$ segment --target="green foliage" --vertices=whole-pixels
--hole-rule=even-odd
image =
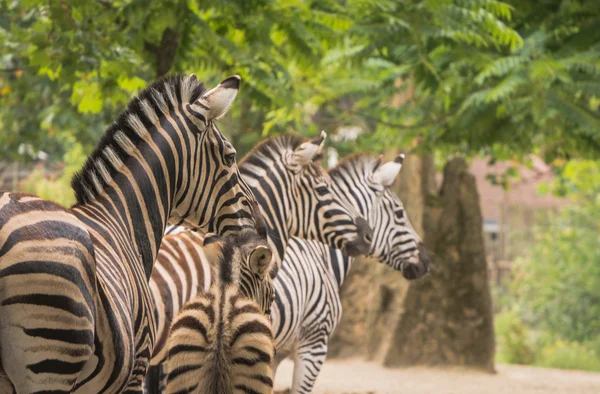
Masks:
[[[527,309],[527,317],[533,325],[557,334],[562,338],[578,341],[595,339],[600,331],[600,295],[597,290],[600,286],[600,215],[600,201],[588,201],[578,206],[567,207],[553,226],[538,235],[530,257],[520,259],[516,262],[517,278],[512,289]]]
[[[0,153],[12,159],[25,159],[16,153],[24,143],[34,152],[43,147],[54,159],[60,159],[68,147],[65,136],[74,135],[87,152],[104,129],[135,92],[164,72],[195,72],[210,85],[229,74],[241,74],[243,81],[239,102],[232,110],[231,139],[235,146],[259,140],[269,134],[293,130],[313,136],[320,129],[335,131],[339,126],[359,125],[365,132],[355,144],[338,143],[344,153],[363,149],[378,150],[409,145],[418,137],[420,149],[514,157],[540,148],[547,158],[586,155],[599,153],[600,62],[598,53],[600,8],[595,0],[584,0],[555,7],[552,2],[479,0],[356,0],[338,1],[254,0],[193,0],[61,2],[1,0],[0,7],[0,125],[7,132],[0,136]],[[250,146],[239,146],[241,152]]]
[[[513,278],[508,289],[508,294],[504,293],[498,304],[504,311],[497,316],[496,331],[499,346],[498,361],[517,363],[530,363],[539,366],[600,371],[600,341],[598,335],[600,329],[600,247],[600,162],[581,160],[561,161],[556,159],[557,182],[553,185],[544,185],[542,192],[553,192],[567,197],[572,201],[557,216],[549,219],[549,225],[541,226],[534,232],[535,242],[526,255],[515,262],[513,270]]]
[[[4,0],[0,5],[0,126],[9,133],[0,136],[0,153],[12,159],[28,159],[17,154],[18,147],[26,143],[34,152],[42,148],[54,159],[62,157],[68,147],[63,136],[75,136],[88,152],[104,129],[135,93],[163,72],[194,72],[209,84],[214,84],[227,75],[240,74],[243,79],[240,101],[245,104],[234,108],[233,116],[236,121],[231,138],[238,143],[242,134],[252,133],[260,137],[264,131],[281,132],[291,127],[314,134],[317,130],[304,114],[304,105],[315,97],[312,75],[323,54],[353,22],[341,13],[336,2],[318,2],[259,0],[199,1],[195,0],[60,2]]]
[[[64,167],[60,176],[47,176],[44,171],[40,169],[34,170],[30,176],[22,182],[21,186],[23,190],[37,195],[42,198],[56,202],[64,206],[69,207],[75,203],[75,197],[70,182],[73,176],[83,165],[87,157],[81,144],[75,143],[70,151],[64,157]]]
[[[600,372],[600,356],[594,348],[594,343],[583,344],[578,342],[566,341],[558,340],[541,348],[536,358],[535,365],[543,367],[565,369],[592,371]]]
[[[497,361],[506,363],[517,364],[531,364],[534,360],[534,350],[529,342],[530,338],[529,329],[521,322],[518,312],[514,310],[498,314],[495,318],[495,330],[498,349],[496,356]]]
[[[533,330],[522,321],[520,313],[515,309],[496,315],[495,322],[495,327],[498,349],[496,355],[496,362],[515,364],[533,365],[541,367],[591,371],[600,371],[600,340],[580,342],[557,339],[555,335]]]
[[[594,201],[600,190],[600,166],[598,162],[589,160],[573,160],[564,164],[561,168],[554,185],[554,193],[560,196],[568,196],[584,204],[588,201]]]

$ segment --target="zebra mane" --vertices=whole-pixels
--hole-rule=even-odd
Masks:
[[[337,165],[328,171],[331,177],[339,176],[343,173],[350,172],[354,174],[369,174],[375,171],[381,164],[379,157],[366,153],[357,153],[346,157],[339,161]]]
[[[206,91],[205,85],[194,78],[190,78],[183,75],[175,75],[163,78],[143,90],[134,98],[130,101],[127,107],[107,130],[81,169],[73,176],[71,183],[76,199],[75,206],[81,205],[94,199],[108,183],[119,169],[120,165],[130,154],[136,143],[139,143],[157,120],[157,116],[173,110],[179,103],[194,102]]]
[[[283,152],[292,151],[299,147],[303,143],[309,140],[304,137],[299,135],[285,133],[281,135],[271,137],[258,144],[240,161],[240,166],[247,164],[265,168],[270,167],[273,162],[277,161]]]
[[[221,285],[235,284],[236,280],[239,280],[241,265],[246,263],[240,260],[244,257],[240,253],[240,252],[245,244],[262,242],[266,244],[267,240],[264,236],[261,237],[257,232],[252,229],[246,229],[238,233],[225,236],[222,240],[222,244],[221,255],[218,262],[219,272],[219,279]],[[237,258],[237,262],[233,260]],[[236,250],[238,251],[236,256]]]

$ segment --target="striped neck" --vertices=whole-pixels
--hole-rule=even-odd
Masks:
[[[184,115],[185,98],[196,98],[205,90],[202,84],[191,85],[184,77],[173,77],[154,84],[135,98],[107,132],[81,170],[71,181],[77,200],[73,210],[101,222],[114,233],[115,242],[131,246],[138,256],[131,256],[133,261],[141,261],[147,278],[149,278],[168,221],[179,191],[189,186],[189,179],[184,178],[189,168],[189,163],[183,159],[195,151],[198,143],[194,135],[200,132],[197,125]],[[87,223],[93,228],[93,223]]]
[[[292,173],[286,165],[290,154],[306,140],[302,137],[289,135],[283,135],[269,139],[260,144],[241,161],[239,165],[240,171],[244,179],[251,189],[259,205],[267,227],[269,244],[271,250],[275,251],[274,259],[278,266],[283,259],[284,253],[297,220],[294,216],[297,211],[298,201],[294,201],[295,186],[291,179]]]
[[[346,203],[347,208],[353,210],[359,215],[369,220],[372,214],[374,202],[373,197],[370,191],[365,189],[368,183],[366,179],[379,164],[377,158],[368,155],[358,154],[344,159],[338,166],[328,171],[332,180],[332,190],[338,199]],[[353,258],[347,255],[339,249],[329,248],[329,255],[327,260],[329,263],[328,269],[335,277],[338,288],[342,286],[352,266]]]
[[[329,254],[325,260],[328,264],[327,268],[330,273],[335,279],[339,290],[343,284],[345,280],[348,275],[353,263],[353,257],[348,256],[343,252],[341,250],[325,246]]]

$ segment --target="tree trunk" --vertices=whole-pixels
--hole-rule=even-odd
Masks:
[[[386,366],[399,366],[420,364],[433,365],[455,365],[479,368],[490,371],[494,370],[494,355],[495,345],[491,296],[488,282],[479,198],[474,177],[468,173],[466,161],[457,157],[448,163],[444,171],[444,182],[439,196],[428,199],[424,225],[426,237],[424,242],[435,254],[432,273],[424,279],[410,284],[404,300],[404,312],[394,330],[392,345],[383,359]]]
[[[166,75],[170,70],[175,61],[177,54],[179,43],[180,35],[178,31],[169,27],[163,31],[160,43],[156,45],[149,42],[145,42],[145,49],[154,54],[156,61],[156,77],[159,78]]]

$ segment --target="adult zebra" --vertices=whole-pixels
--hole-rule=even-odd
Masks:
[[[282,267],[275,279],[276,297],[272,310],[272,318],[277,350],[276,365],[292,353],[295,364],[291,393],[310,393],[327,354],[327,344],[341,317],[340,288],[351,267],[352,258],[343,252],[318,242],[292,238],[287,248]],[[410,224],[401,201],[389,188],[394,181],[401,168],[403,155],[399,156],[393,161],[382,164],[379,159],[366,155],[358,155],[342,160],[337,167],[329,171],[332,179],[333,190],[340,199],[355,207],[369,222],[374,231],[374,238],[369,255],[401,272],[406,279],[416,279],[428,272],[428,258],[422,243]]]
[[[271,138],[260,144],[240,162],[240,171],[256,197],[261,213],[261,219],[265,220],[274,262],[270,276],[274,277],[290,237],[294,236],[317,240],[343,249],[350,255],[364,254],[369,251],[372,231],[366,222],[352,206],[342,206],[331,191],[329,175],[313,160],[320,155],[325,137],[323,132],[320,137],[309,141],[297,136],[285,135]],[[148,392],[158,392],[159,366],[166,358],[166,342],[171,321],[184,304],[203,290],[207,291],[211,281],[211,264],[206,258],[202,249],[202,235],[187,230],[167,236],[161,248],[150,282],[150,288],[156,305],[157,339],[146,386]]]
[[[0,392],[105,393],[140,392],[155,338],[154,308],[147,285],[167,221],[224,233],[253,225],[251,206],[255,201],[251,191],[240,178],[235,158],[235,150],[213,123],[225,113],[237,95],[241,78],[231,76],[208,93],[195,75],[172,77],[157,82],[137,96],[109,129],[72,183],[78,202],[70,209],[26,194],[0,193]]]

